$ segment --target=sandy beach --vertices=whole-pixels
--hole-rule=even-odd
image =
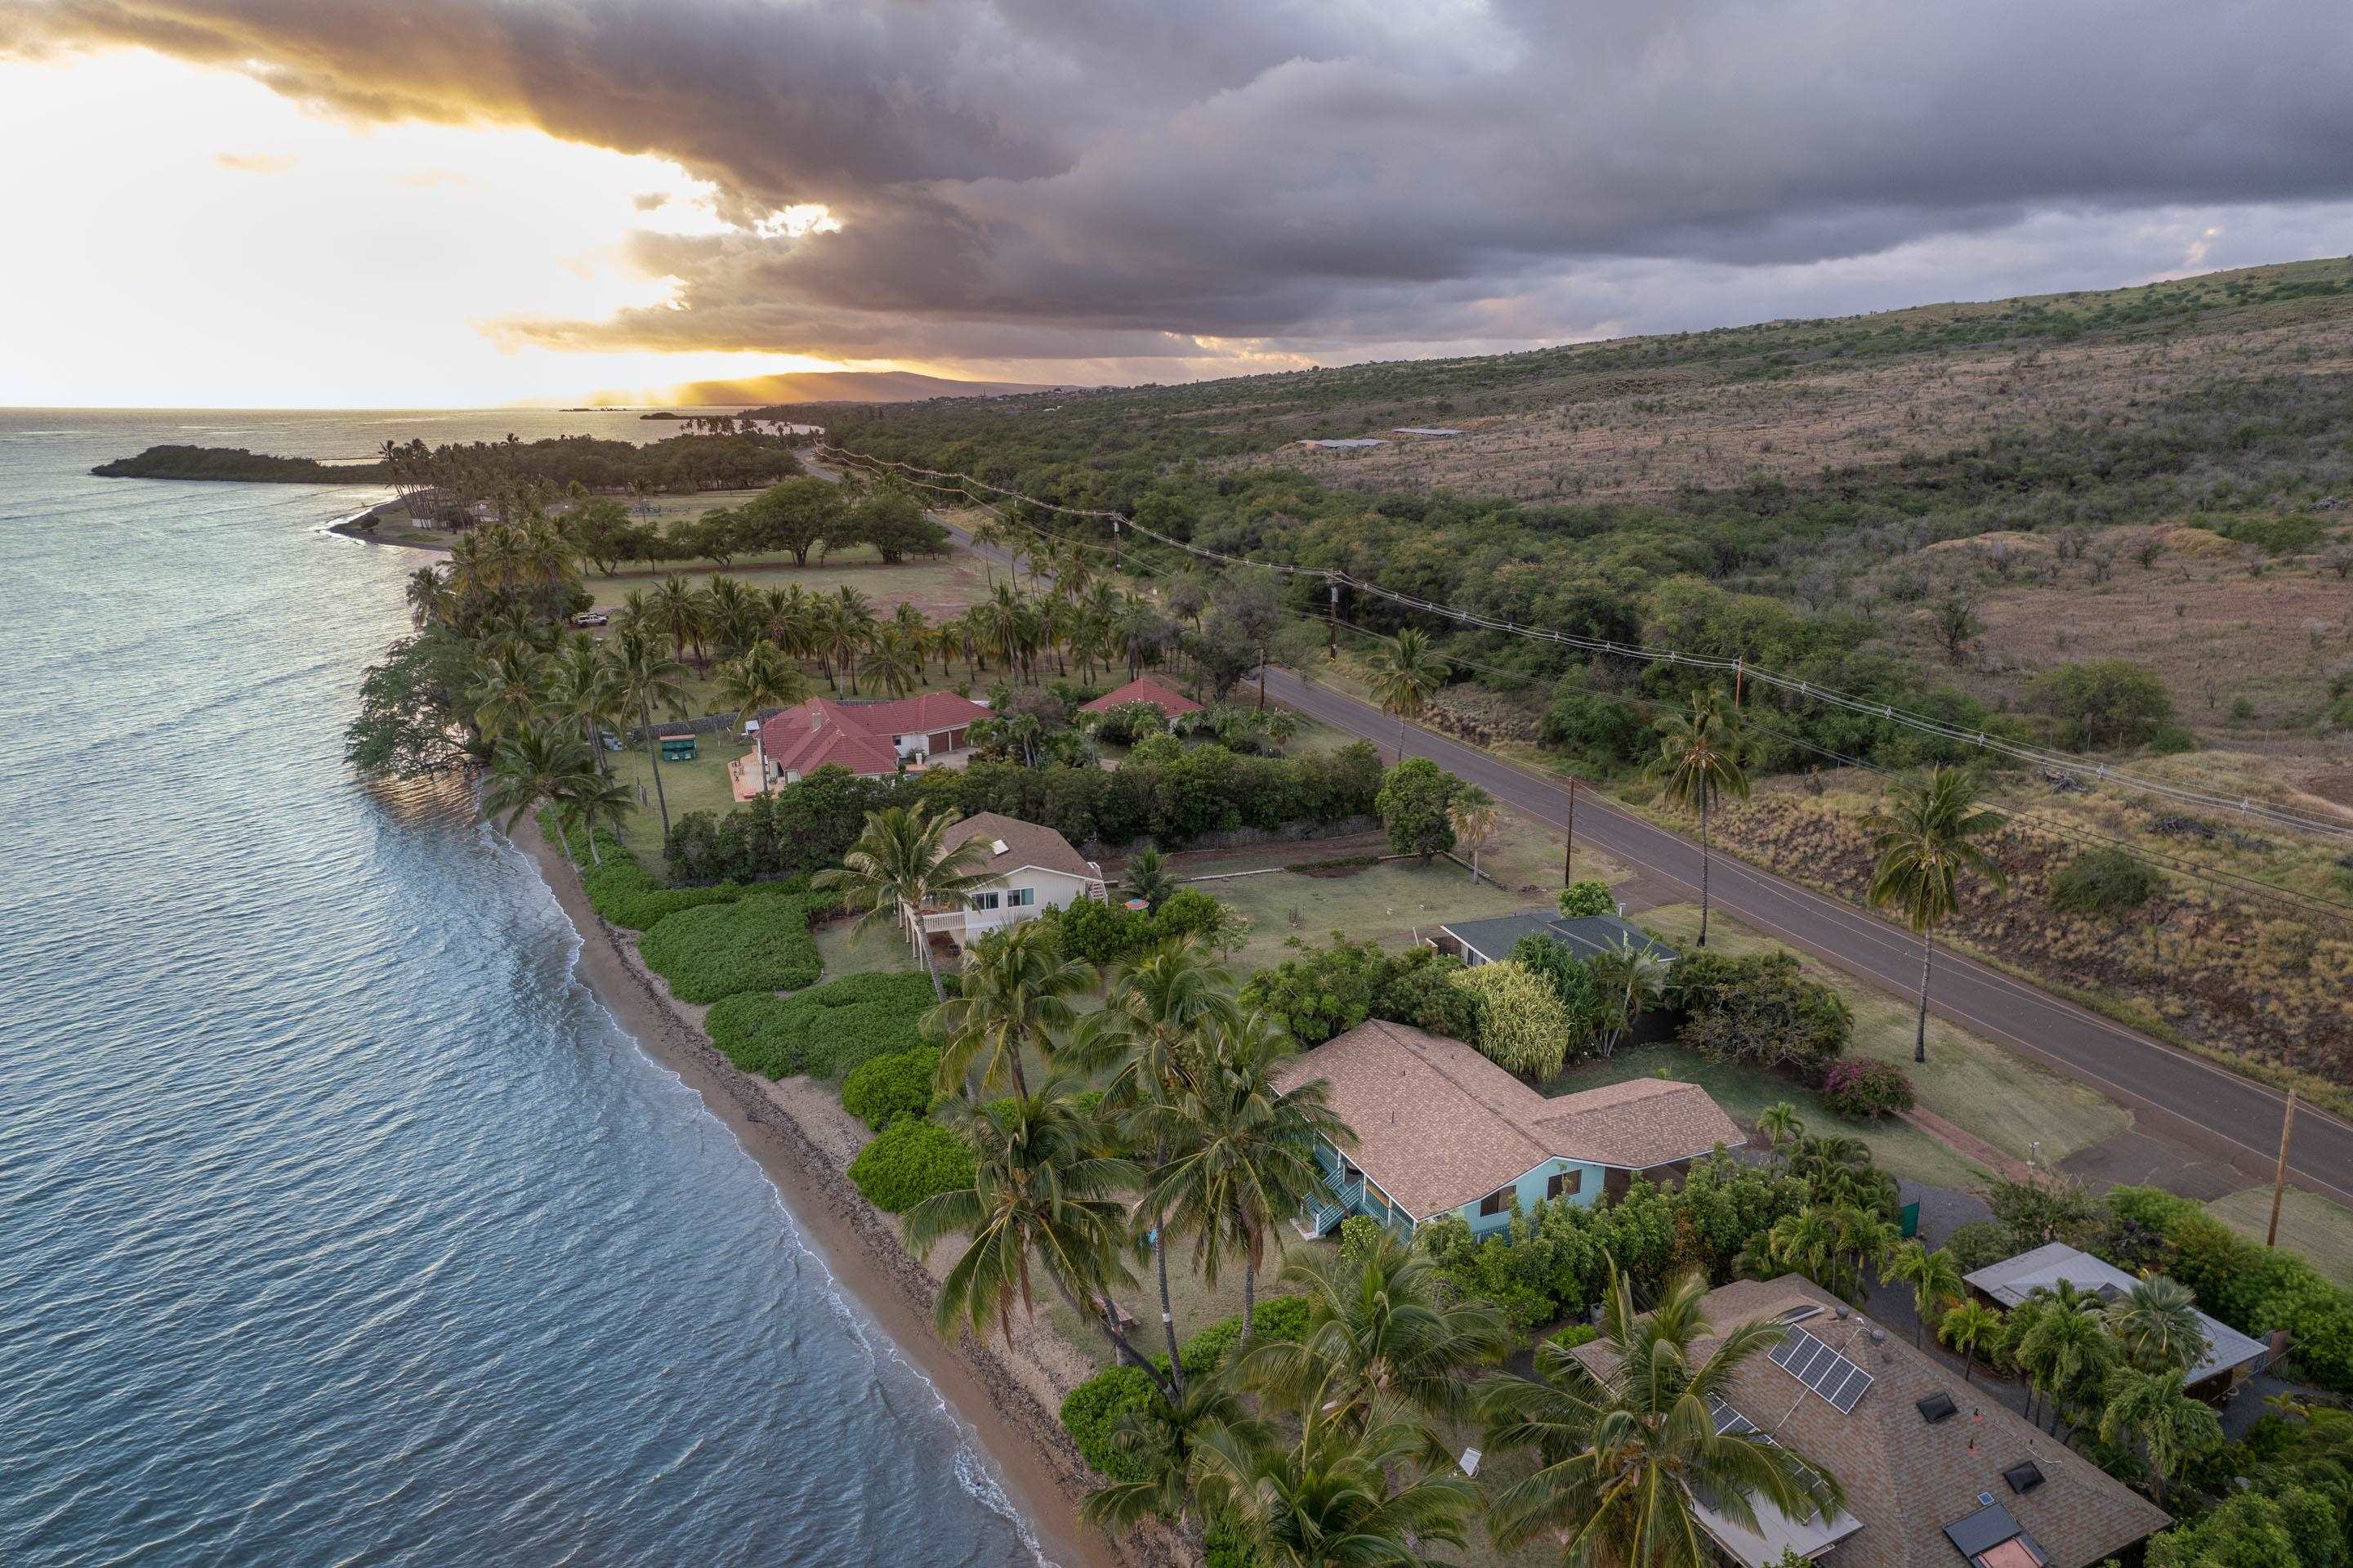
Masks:
[[[609,927],[596,916],[569,863],[528,818],[516,824],[515,842],[532,855],[582,938],[580,972],[600,999],[645,1049],[698,1091],[776,1183],[799,1228],[840,1283],[934,1385],[987,1450],[1047,1557],[1066,1568],[1155,1568],[1177,1560],[1141,1539],[1116,1543],[1078,1520],[1078,1503],[1096,1482],[1056,1418],[1061,1393],[1094,1369],[1039,1319],[1008,1347],[944,1341],[933,1326],[935,1277],[955,1256],[944,1247],[927,1270],[901,1246],[895,1220],[871,1207],[847,1179],[846,1170],[866,1133],[827,1087],[805,1079],[774,1083],[736,1070],[699,1029],[703,1010],[674,1001],[662,981],[638,963],[633,934]]]

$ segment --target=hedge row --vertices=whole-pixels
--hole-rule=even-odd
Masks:
[[[851,1181],[870,1202],[889,1213],[903,1213],[929,1196],[974,1185],[976,1174],[972,1148],[950,1129],[924,1119],[902,1119],[892,1124],[860,1150],[848,1171]]]
[[[1060,1405],[1060,1420],[1090,1466],[1110,1481],[1144,1479],[1143,1467],[1136,1456],[1115,1441],[1121,1417],[1146,1411],[1154,1395],[1151,1383],[1141,1368],[1121,1363],[1104,1369],[1074,1388]],[[1188,1375],[1219,1371],[1240,1336],[1241,1319],[1239,1314],[1201,1330],[1181,1347]],[[1304,1297],[1281,1296],[1259,1302],[1251,1315],[1255,1340],[1296,1340],[1305,1331],[1309,1307]],[[1153,1358],[1165,1370],[1166,1355]]]
[[[909,1052],[920,1044],[916,1022],[934,1001],[928,979],[921,971],[860,973],[785,998],[763,991],[729,995],[713,1005],[704,1023],[715,1044],[740,1068],[778,1078],[803,1073],[824,1077],[839,1076],[879,1056]]]
[[[797,882],[745,889],[731,901],[686,908],[662,917],[642,937],[639,951],[648,968],[669,981],[674,996],[691,1003],[713,1003],[738,993],[796,990],[814,984],[823,967],[808,927],[811,917],[834,906],[831,895],[807,894]]]
[[[2335,1285],[2304,1258],[2241,1238],[2190,1201],[2153,1188],[2120,1186],[2107,1193],[2107,1202],[2119,1220],[2137,1224],[2163,1235],[2173,1255],[2168,1274],[2193,1291],[2202,1308],[2226,1323],[2259,1339],[2280,1328],[2290,1332],[2294,1360],[2313,1381],[2340,1394],[2353,1393],[2353,1294]]]
[[[596,853],[602,861],[580,866],[582,884],[596,914],[610,924],[642,932],[649,929],[668,915],[715,904],[732,903],[744,895],[745,888],[732,883],[693,887],[668,887],[638,863],[633,855],[608,832],[600,828],[595,833]],[[543,808],[537,816],[543,832],[553,841],[563,842],[553,810]]]

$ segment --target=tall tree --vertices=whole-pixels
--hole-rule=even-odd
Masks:
[[[1710,1404],[1728,1394],[1736,1370],[1778,1340],[1785,1325],[1768,1319],[1730,1328],[1700,1353],[1712,1328],[1702,1310],[1707,1284],[1695,1271],[1675,1281],[1651,1313],[1637,1316],[1629,1280],[1613,1270],[1598,1344],[1609,1370],[1600,1377],[1564,1347],[1546,1341],[1537,1351],[1541,1381],[1500,1377],[1482,1389],[1492,1447],[1533,1450],[1539,1467],[1495,1494],[1490,1510],[1490,1533],[1507,1551],[1548,1531],[1560,1535],[1567,1568],[1707,1568],[1716,1558],[1694,1510],[1700,1504],[1753,1531],[1761,1501],[1797,1520],[1826,1517],[1844,1505],[1840,1483],[1813,1462],[1757,1431],[1718,1431]]]
[[[1501,810],[1493,797],[1478,785],[1464,783],[1457,789],[1448,802],[1448,817],[1458,848],[1467,851],[1470,858],[1470,880],[1475,883],[1479,875],[1479,858],[1482,850],[1493,841],[1501,822]]]
[[[1981,1303],[1965,1300],[1947,1313],[1937,1327],[1937,1336],[1943,1343],[1964,1357],[1965,1382],[1972,1380],[1976,1358],[1981,1353],[1989,1358],[2003,1338],[2004,1325],[2000,1313]]]
[[[1405,759],[1408,722],[1419,718],[1432,695],[1445,683],[1449,665],[1416,628],[1402,628],[1393,642],[1377,652],[1369,662],[1367,673],[1372,694],[1383,712],[1397,718],[1398,726],[1397,754],[1399,763]]]
[[[765,708],[792,706],[803,701],[807,694],[807,680],[776,644],[765,640],[754,642],[742,655],[719,666],[716,672],[716,694],[731,712],[734,727],[740,729],[742,719]]]
[[[2102,1314],[2107,1329],[2116,1339],[2127,1361],[2141,1371],[2189,1370],[2207,1354],[2209,1341],[2194,1296],[2188,1287],[2168,1277],[2158,1276],[2136,1281],[2126,1294],[2110,1303]]]
[[[811,882],[818,890],[839,892],[847,906],[862,912],[858,927],[867,928],[886,919],[912,918],[913,942],[938,1001],[947,1000],[922,921],[928,906],[964,910],[972,905],[974,890],[988,878],[981,868],[988,852],[985,842],[972,837],[950,849],[944,835],[958,819],[954,810],[934,817],[922,801],[909,807],[892,807],[869,814],[860,835],[845,854],[843,865],[819,873]]]
[[[567,833],[575,825],[580,828],[587,841],[592,864],[601,864],[601,855],[595,839],[599,824],[609,826],[617,835],[628,812],[637,808],[633,794],[627,786],[610,776],[593,771],[576,776],[560,786],[554,800],[560,827]]]
[[[543,803],[551,803],[594,774],[589,758],[582,744],[552,726],[535,726],[518,728],[500,736],[493,749],[490,778],[483,795],[484,810],[511,832],[519,820]],[[564,846],[568,859],[572,855],[567,835]]]
[[[1176,1387],[1133,1347],[1099,1303],[1112,1290],[1134,1283],[1124,1260],[1128,1240],[1126,1199],[1139,1177],[1132,1162],[1106,1152],[1103,1127],[1087,1107],[1082,1081],[1058,1075],[1028,1097],[964,1106],[962,1126],[975,1151],[975,1185],[932,1195],[911,1210],[902,1223],[909,1249],[922,1261],[951,1233],[969,1237],[969,1245],[940,1284],[935,1319],[943,1334],[960,1328],[985,1338],[991,1321],[1009,1340],[1013,1308],[1034,1313],[1036,1276],[1040,1273],[1081,1320],[1096,1323],[1123,1360],[1141,1367],[1166,1400],[1176,1399]]]
[[[2225,1436],[2213,1409],[2186,1393],[2184,1371],[2176,1367],[2152,1372],[2126,1368],[2107,1384],[2097,1428],[2101,1441],[2113,1446],[2135,1444],[2145,1456],[2153,1499],[2162,1507],[2167,1486],[2188,1461],[2222,1447]]]
[[[1867,895],[1873,907],[1894,907],[1921,940],[1921,974],[1915,1031],[1915,1064],[1926,1061],[1925,1044],[1935,931],[1959,910],[1961,881],[1971,874],[1983,877],[1998,891],[2007,884],[2000,867],[1973,841],[2000,824],[2000,813],[1978,808],[1968,774],[1940,766],[1923,782],[1906,782],[1896,787],[1890,804],[1863,820],[1876,860]]]
[[[1466,1420],[1474,1411],[1473,1384],[1467,1372],[1501,1361],[1519,1342],[1501,1311],[1483,1302],[1455,1299],[1433,1260],[1384,1229],[1361,1257],[1336,1251],[1296,1255],[1285,1263],[1279,1277],[1282,1287],[1307,1298],[1308,1321],[1298,1340],[1262,1342],[1242,1362],[1243,1376],[1288,1405],[1316,1398],[1356,1430],[1366,1430],[1407,1414],[1448,1421]]]
[[[1697,814],[1702,842],[1702,918],[1696,945],[1706,947],[1710,909],[1711,810],[1720,798],[1746,799],[1750,789],[1746,768],[1748,743],[1736,716],[1724,706],[1719,688],[1709,686],[1694,694],[1688,713],[1662,716],[1656,726],[1661,749],[1650,771],[1671,802]]]
[[[592,638],[583,635],[569,638],[548,663],[545,700],[549,713],[579,725],[581,737],[600,774],[604,771],[601,729],[622,711],[623,697],[613,676],[612,668]]]
[[[921,1022],[923,1033],[942,1043],[937,1087],[944,1093],[960,1086],[972,1093],[1008,1080],[1018,1097],[1029,1096],[1023,1054],[1033,1051],[1050,1064],[1054,1041],[1077,1019],[1070,999],[1092,988],[1097,977],[1092,966],[1063,956],[1054,928],[1044,921],[1030,921],[983,936],[965,948],[958,994],[936,1004]]]
[[[1327,1085],[1319,1078],[1284,1091],[1273,1082],[1276,1070],[1299,1050],[1296,1042],[1267,1015],[1255,1011],[1204,1029],[1198,1045],[1198,1061],[1178,1094],[1147,1110],[1145,1122],[1165,1157],[1147,1187],[1147,1206],[1163,1216],[1163,1238],[1191,1241],[1195,1271],[1213,1289],[1225,1262],[1238,1258],[1243,1269],[1242,1344],[1250,1338],[1256,1283],[1270,1237],[1282,1248],[1281,1224],[1314,1204],[1324,1189],[1317,1143],[1343,1150],[1355,1144],[1353,1131],[1329,1108]]]
[[[670,827],[659,759],[659,745],[653,724],[653,714],[658,707],[677,717],[684,713],[685,693],[681,682],[687,672],[678,661],[662,653],[651,635],[644,631],[622,630],[608,644],[614,681],[623,695],[624,705],[638,712],[663,829],[664,842],[667,845]]]
[[[1967,1295],[1959,1263],[1949,1250],[1942,1248],[1932,1250],[1915,1239],[1899,1245],[1890,1257],[1884,1271],[1887,1280],[1912,1285],[1915,1309],[1915,1344],[1920,1342],[1923,1330],[1945,1302],[1960,1300]]]

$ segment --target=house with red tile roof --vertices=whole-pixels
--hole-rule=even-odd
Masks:
[[[1080,712],[1101,714],[1128,704],[1145,702],[1159,707],[1165,717],[1171,720],[1183,714],[1202,711],[1202,705],[1185,696],[1146,674],[1082,705]]]
[[[860,777],[884,777],[965,749],[967,726],[991,711],[986,705],[948,693],[934,692],[908,698],[877,702],[840,702],[817,697],[772,715],[758,728],[758,789],[793,783],[825,766],[839,766]]]

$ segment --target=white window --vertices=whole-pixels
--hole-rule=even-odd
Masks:
[[[1034,906],[1036,903],[1036,889],[1029,887],[1022,887],[1010,890],[1006,896],[1006,902],[1008,907],[1022,907]]]
[[[999,907],[999,894],[993,892],[976,895],[974,904],[975,908],[982,910],[994,910]]]

